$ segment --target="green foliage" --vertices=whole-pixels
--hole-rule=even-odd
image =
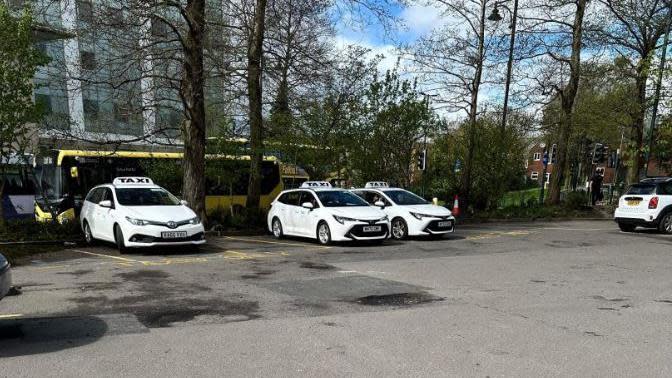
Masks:
[[[49,222],[41,223],[29,218],[28,220],[20,220],[8,221],[4,224],[0,226],[0,241],[35,241],[58,240],[67,240],[80,239],[81,233],[78,222],[70,222],[63,224],[56,222]]]
[[[234,209],[230,209],[218,208],[209,213],[209,224],[216,229],[232,230],[252,230],[256,231],[265,229],[267,213],[265,211],[257,209],[249,209],[235,205]]]
[[[145,160],[140,160],[141,170],[157,184],[165,188],[172,193],[178,195],[182,194],[182,180],[183,174],[182,163],[180,160],[172,159],[149,159]]]
[[[596,213],[591,209],[570,209],[565,206],[540,206],[537,204],[533,206],[514,206],[484,211],[480,211],[474,214],[474,219],[532,219],[573,218],[585,218],[602,217],[602,215]]]
[[[506,192],[524,187],[523,179],[525,175],[523,164],[527,142],[526,135],[532,121],[530,117],[520,114],[511,114],[510,121],[505,134],[501,133],[501,116],[496,113],[489,113],[482,116],[478,121],[472,178],[471,203],[475,210],[490,209],[496,208]],[[451,131],[435,138],[430,154],[428,177],[430,195],[448,201],[452,200],[454,194],[459,192],[460,175],[462,171],[456,173],[455,168],[458,159],[461,163],[465,162],[467,151],[467,124],[464,122],[459,124]]]
[[[588,194],[584,191],[577,191],[573,192],[568,192],[563,203],[564,207],[570,210],[576,210],[587,209],[588,199]]]

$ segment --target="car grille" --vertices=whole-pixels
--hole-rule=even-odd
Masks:
[[[452,220],[448,220],[449,224],[449,226],[445,226],[441,227],[439,225],[440,222],[446,222],[446,220],[434,220],[429,223],[425,229],[430,231],[437,232],[443,232],[450,231],[452,230],[454,226],[454,222]]]
[[[372,224],[376,226],[381,226],[381,231],[371,232],[364,232],[364,227],[373,226],[368,224],[366,225],[356,225],[351,228],[348,234],[358,238],[376,237],[380,237],[384,236],[388,234],[388,229],[387,224],[382,223]]]
[[[198,241],[204,239],[204,232],[200,232],[193,235],[183,238],[164,238],[146,235],[138,234],[133,235],[130,239],[130,241],[140,243],[146,243],[177,242]]]

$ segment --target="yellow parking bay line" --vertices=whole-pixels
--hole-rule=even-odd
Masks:
[[[74,249],[71,249],[71,251],[89,255],[100,257],[113,259],[121,261],[128,263],[137,263],[141,264],[145,263],[145,261],[135,260],[121,257],[95,253],[91,252]]]
[[[236,237],[224,236],[225,239],[241,241],[249,242],[253,243],[255,242],[260,243],[273,244],[280,245],[295,246],[306,248],[326,249],[330,249],[332,247],[324,246],[320,246],[310,245],[298,243],[291,243],[272,241],[259,239],[247,238]]]
[[[0,319],[8,319],[17,318],[23,316],[23,314],[0,314]]]

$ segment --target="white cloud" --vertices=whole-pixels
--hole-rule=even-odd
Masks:
[[[351,39],[343,36],[336,36],[334,42],[338,49],[344,49],[350,45],[354,45],[361,46],[369,50],[368,58],[371,59],[378,55],[382,55],[383,59],[378,63],[378,69],[382,72],[393,69],[396,64],[398,58],[398,54],[395,46],[388,44],[374,45],[367,41]]]
[[[424,34],[444,24],[445,22],[445,17],[443,17],[441,10],[433,6],[425,5],[412,5],[405,8],[401,13],[401,18],[409,29],[409,33],[410,33],[416,36]]]

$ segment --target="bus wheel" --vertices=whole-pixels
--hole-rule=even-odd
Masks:
[[[127,250],[127,247],[125,246],[124,237],[121,228],[117,225],[115,225],[114,232],[115,241],[120,254],[124,254]]]
[[[83,229],[85,241],[87,245],[93,245],[95,244],[95,240],[92,235],[90,228],[90,227],[87,221],[84,221],[84,231]]]
[[[282,225],[279,219],[277,217],[273,219],[272,224],[272,230],[273,234],[276,239],[279,239],[283,237],[283,232]]]

